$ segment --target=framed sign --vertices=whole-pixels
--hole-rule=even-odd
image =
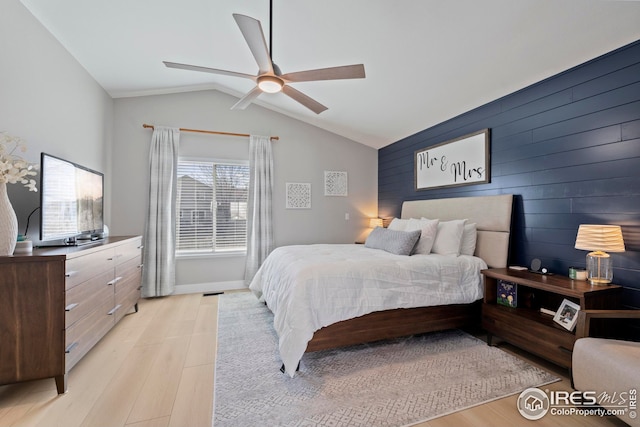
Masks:
[[[489,128],[470,134],[423,149],[416,151],[414,169],[416,190],[421,190],[445,187],[485,183],[490,182]]]

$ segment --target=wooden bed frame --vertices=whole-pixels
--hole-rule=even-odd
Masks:
[[[464,304],[379,311],[326,326],[315,332],[305,351],[309,352],[423,333],[456,328],[473,327],[480,324],[480,300],[470,304]],[[467,218],[469,223],[476,223],[478,232],[475,255],[485,260],[488,266],[498,268],[507,266],[513,199],[513,195],[500,195],[403,202],[401,218],[438,218],[442,221]]]

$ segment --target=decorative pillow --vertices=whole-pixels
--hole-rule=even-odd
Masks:
[[[437,234],[439,220],[435,219],[436,220],[410,218],[405,231],[421,230],[421,234],[412,254],[424,254],[426,255],[430,253]]]
[[[409,220],[407,219],[394,218],[388,226],[387,228],[391,230],[406,231],[407,231],[406,228],[408,224]]]
[[[433,253],[445,255],[453,255],[458,256],[460,253],[461,244],[464,227],[467,219],[462,220],[440,221],[438,224],[438,230],[431,252]]]
[[[463,231],[462,241],[461,243],[460,254],[465,255],[474,255],[476,246],[477,236],[477,227],[475,222],[470,224],[465,224]]]
[[[399,255],[410,255],[420,236],[421,231],[417,230],[408,232],[396,230],[392,230],[387,228],[377,227],[370,233],[365,242],[365,247],[377,249],[381,249],[388,252]]]

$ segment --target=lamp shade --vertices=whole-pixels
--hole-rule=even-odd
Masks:
[[[575,244],[576,249],[593,251],[614,252],[624,252],[625,248],[621,228],[620,226],[612,225],[605,225],[583,224],[579,226]]]
[[[380,218],[371,218],[370,221],[369,226],[370,228],[383,227],[383,220]]]

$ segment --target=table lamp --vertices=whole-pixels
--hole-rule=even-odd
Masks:
[[[611,258],[607,252],[624,252],[625,248],[622,234],[620,226],[608,225],[581,224],[578,230],[575,244],[575,248],[578,249],[592,251],[587,254],[586,258],[587,278],[592,285],[606,285],[612,282],[613,274]]]
[[[383,227],[383,222],[382,218],[371,218],[369,224],[369,228]]]

